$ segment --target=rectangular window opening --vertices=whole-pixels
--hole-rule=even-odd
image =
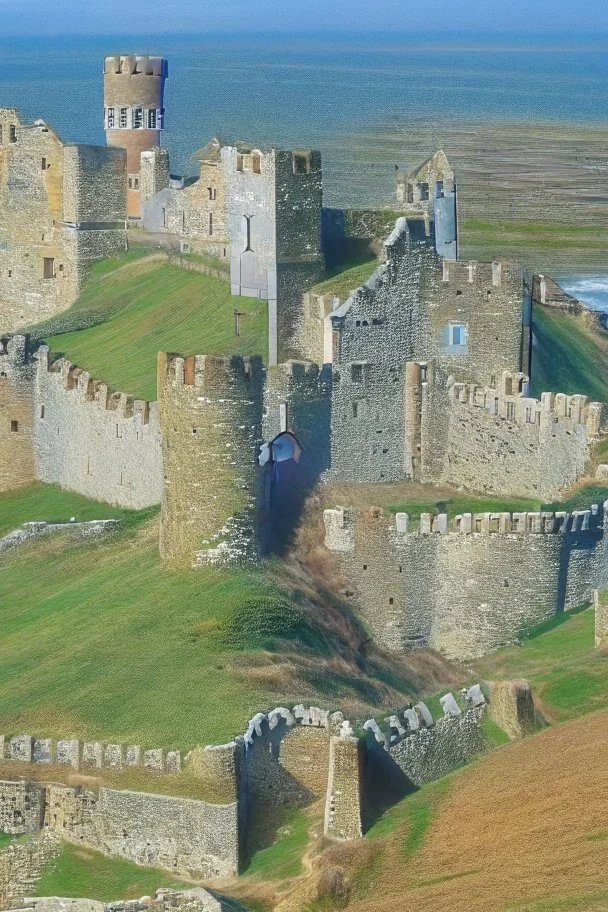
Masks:
[[[157,113],[156,109],[149,109],[148,112],[148,129],[157,130]]]
[[[213,214],[209,212],[208,223],[208,232],[210,236],[213,234]]]
[[[111,129],[115,127],[115,107],[108,107],[107,112],[107,128]]]
[[[252,169],[253,173],[257,174],[261,174],[261,156],[255,153],[252,157]]]
[[[352,382],[359,383],[363,382],[363,364],[351,364],[351,378]]]
[[[44,279],[50,279],[55,278],[55,262],[54,258],[46,257],[43,260],[43,275]]]
[[[135,107],[133,114],[133,129],[142,129],[144,124],[143,117],[143,108],[139,107]]]
[[[10,125],[9,126],[9,138],[11,143],[16,143],[17,141],[17,135],[16,126],[12,124]]]
[[[420,183],[420,197],[421,201],[429,201],[429,183]]]
[[[14,420],[11,420],[10,426],[11,432],[15,433],[19,431],[19,426],[18,421]]]
[[[448,343],[450,347],[462,347],[466,345],[467,341],[467,330],[464,324],[451,323],[453,324],[449,324],[448,333]]]
[[[128,109],[125,107],[120,108],[119,121],[119,127],[123,129],[127,128],[128,118]]]
[[[41,162],[41,169],[42,171],[46,171],[47,167],[47,161],[46,157],[42,157]]]

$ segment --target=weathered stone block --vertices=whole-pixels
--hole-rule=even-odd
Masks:
[[[105,767],[120,770],[123,764],[123,747],[119,744],[107,744],[104,749],[103,754],[103,764]]]
[[[33,741],[32,757],[34,762],[43,763],[53,763],[53,743],[51,739],[42,739],[38,738]]]
[[[174,774],[181,772],[181,753],[178,751],[167,751],[165,769],[167,773]]]
[[[57,742],[56,755],[56,763],[61,764],[70,765],[76,770],[80,769],[80,741],[73,739],[65,739]]]
[[[456,716],[463,714],[452,693],[449,693],[440,698],[440,703],[442,707],[445,716],[453,715]]]
[[[140,766],[142,756],[141,747],[136,745],[128,745],[125,752],[124,765],[129,767]]]
[[[164,772],[164,753],[162,749],[149,749],[144,752],[144,767],[155,772]]]
[[[536,717],[534,703],[530,686],[527,681],[519,681],[510,681],[488,682],[490,693],[489,716],[513,739],[517,739],[536,730]]]
[[[84,767],[101,768],[103,761],[103,746],[101,742],[86,742],[83,744],[82,759],[82,766]]]
[[[11,738],[9,749],[9,758],[14,761],[29,763],[32,762],[32,754],[33,740],[31,736],[27,735],[22,735]]]

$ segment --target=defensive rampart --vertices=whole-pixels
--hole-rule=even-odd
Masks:
[[[0,738],[0,831],[15,835],[49,833],[143,865],[159,866],[180,874],[212,877],[235,873],[247,849],[247,830],[269,815],[281,818],[281,809],[302,806],[321,800],[325,802],[325,832],[334,839],[358,839],[367,825],[366,810],[375,793],[385,791],[387,768],[405,793],[444,774],[486,748],[478,725],[487,700],[476,685],[459,705],[450,693],[441,699],[445,717],[436,722],[423,702],[379,723],[372,719],[363,723],[364,739],[355,738],[351,723],[342,714],[303,705],[255,714],[243,734],[228,744],[193,749],[184,758],[180,751],[142,750],[139,746],[65,739],[59,741],[27,735]],[[165,794],[170,783],[183,781],[182,771],[202,794],[217,796],[215,802]],[[113,786],[120,776],[137,773],[149,779],[146,792]]]
[[[421,514],[419,527],[413,529],[405,512],[389,517],[377,508],[358,515],[343,508],[325,511],[326,547],[334,552],[345,577],[356,590],[356,604],[381,644],[398,652],[417,647],[431,647],[456,660],[475,657],[516,640],[521,630],[592,599],[592,589],[608,584],[608,549],[604,526],[605,508],[594,505],[588,510],[569,513],[499,513],[463,514],[450,521],[446,514]]]
[[[545,393],[538,400],[527,395],[528,378],[523,374],[504,373],[490,388],[456,382],[448,390],[450,404],[443,465],[439,478],[441,482],[461,486],[471,491],[504,495],[516,495],[552,499],[584,475],[589,462],[591,442],[599,436],[603,406],[598,402],[589,402],[585,396]],[[432,444],[438,448],[442,445],[436,438]]]
[[[110,393],[106,384],[93,379],[90,374],[61,359],[50,363],[48,346],[40,346],[37,353],[38,363],[35,394],[35,445],[37,478],[48,483],[55,483],[93,498],[128,508],[143,508],[160,502],[162,489],[162,464],[160,430],[156,403],[135,399],[123,393]]]
[[[91,537],[95,537],[116,531],[120,525],[119,521],[110,519],[85,522],[55,523],[39,522],[28,522],[0,539],[0,554],[40,537],[55,534],[66,533],[70,535],[72,539],[81,539]]]
[[[162,558],[173,567],[189,567],[203,563],[222,563],[252,558],[257,552],[256,522],[259,497],[259,475],[257,459],[261,440],[264,374],[261,358],[193,356],[187,358],[160,352],[158,364],[158,395],[163,446],[164,484],[162,506],[160,549]]]

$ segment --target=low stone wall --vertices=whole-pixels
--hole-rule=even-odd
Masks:
[[[360,513],[342,508],[325,511],[326,547],[335,554],[342,573],[355,590],[356,604],[381,644],[398,652],[419,647],[433,647],[455,661],[483,655],[502,645],[515,642],[523,629],[591,600],[594,588],[608,585],[608,538],[605,534],[605,506],[593,505],[590,510],[558,513],[501,513],[463,514],[450,521],[446,514],[422,514],[418,528],[414,528],[404,512],[391,517],[376,508]]]
[[[108,904],[98,901],[85,899],[54,897],[47,897],[27,899],[19,905],[19,912],[70,912],[171,912],[175,910],[187,912],[221,912],[223,905],[203,888],[198,887],[190,890],[176,890],[165,888],[157,890],[155,898],[145,897],[138,900],[114,901]]]
[[[118,771],[125,769],[141,767],[154,773],[177,774],[182,768],[182,753],[178,750],[166,751],[162,748],[144,749],[137,745],[126,745],[115,743],[81,741],[77,739],[66,739],[55,741],[49,738],[34,737],[26,734],[8,738],[0,734],[0,758],[16,762],[66,765],[76,770],[108,769]]]
[[[0,553],[5,552],[28,542],[36,538],[51,534],[66,532],[75,538],[82,538],[95,537],[116,531],[120,525],[120,520],[99,520],[87,522],[61,523],[33,522],[27,523],[0,539]]]
[[[19,905],[21,900],[35,892],[37,882],[42,874],[43,868],[55,858],[59,852],[60,844],[58,838],[46,833],[43,837],[12,842],[0,850],[0,909],[14,908]]]

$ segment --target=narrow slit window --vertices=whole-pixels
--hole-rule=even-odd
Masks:
[[[252,251],[251,240],[251,226],[252,216],[244,216],[245,220],[246,234],[246,241],[245,252]]]

